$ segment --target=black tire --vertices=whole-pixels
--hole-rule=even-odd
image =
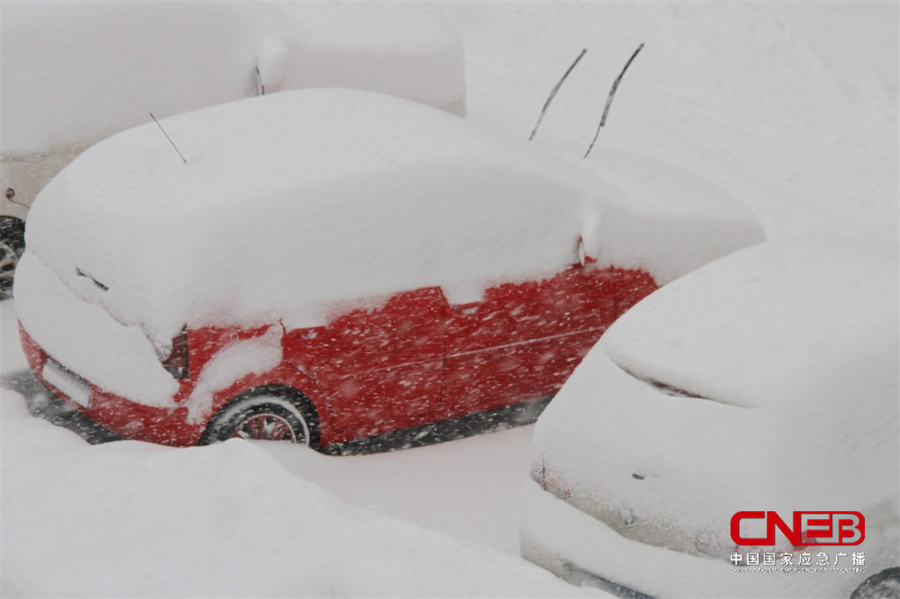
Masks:
[[[25,225],[24,221],[13,217],[0,217],[0,300],[12,298],[14,274],[16,267],[25,247],[24,237]]]
[[[865,580],[851,595],[849,599],[895,599],[900,598],[900,567],[892,567],[877,573]]]
[[[200,440],[199,445],[206,445],[234,438],[281,441],[307,445],[317,449],[319,442],[318,419],[311,403],[303,394],[291,388],[273,385],[257,388],[240,395],[224,406],[210,421]]]

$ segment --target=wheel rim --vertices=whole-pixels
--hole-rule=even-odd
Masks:
[[[232,436],[236,438],[259,440],[282,441],[294,443],[298,443],[297,437],[288,420],[276,414],[264,413],[252,416],[243,422]]]
[[[18,257],[15,251],[7,244],[0,241],[0,289],[5,290],[11,288],[15,270],[18,262]]]

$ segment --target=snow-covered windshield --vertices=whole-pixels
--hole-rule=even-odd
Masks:
[[[823,370],[839,371],[851,356],[873,349],[896,346],[896,330],[884,317],[897,317],[897,246],[837,237],[783,239],[722,259],[659,290],[621,318],[606,334],[600,344],[615,363],[638,376],[737,406],[756,407],[780,405],[804,396]]]

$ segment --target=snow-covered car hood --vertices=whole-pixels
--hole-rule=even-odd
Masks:
[[[816,238],[766,243],[719,260],[655,292],[616,322],[581,364],[538,421],[534,434],[533,475],[549,489],[631,539],[680,551],[725,557],[733,547],[728,535],[729,518],[740,510],[857,510],[864,513],[871,536],[896,540],[898,471],[898,274],[897,246],[845,238]]]
[[[719,260],[647,298],[640,310],[626,315],[602,340],[603,349],[618,365],[633,372],[727,404],[745,407],[779,406],[802,401],[822,402],[806,398],[825,374],[844,371],[848,362],[863,354],[882,355],[897,351],[897,245],[834,236],[775,241]],[[884,370],[872,372],[871,380],[889,381],[892,377]]]

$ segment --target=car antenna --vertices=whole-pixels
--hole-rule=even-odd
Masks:
[[[254,70],[255,70],[257,82],[257,89],[258,95],[266,95],[265,85],[263,84],[261,74],[258,66],[256,66]]]
[[[562,77],[556,84],[549,95],[542,109],[538,119],[529,138],[529,142],[533,140],[544,117],[551,103],[565,80],[573,70],[587,51],[586,47],[581,52],[572,64],[571,64]]]
[[[155,122],[163,134],[178,154],[184,163],[187,164],[187,161],[169,136],[165,131],[162,126],[152,112],[149,112],[149,114],[154,122]]]
[[[15,190],[11,187],[7,187],[5,191],[5,196],[8,201],[14,204],[25,207],[25,208],[29,208],[29,205],[14,199],[16,194]]]
[[[625,73],[637,55],[645,45],[641,43],[631,56],[614,82],[608,95],[602,116],[594,137],[584,157],[587,158],[591,151],[599,135],[600,130],[605,124],[611,105],[615,93]]]

